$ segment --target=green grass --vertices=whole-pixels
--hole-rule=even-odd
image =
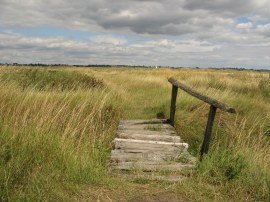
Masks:
[[[162,124],[148,124],[146,128],[145,126],[145,130],[156,131],[161,131],[162,130],[161,125]]]
[[[189,201],[270,201],[270,129],[269,82],[269,73],[247,71],[241,72],[234,71],[202,70],[178,69],[180,70],[160,69],[104,68],[54,68],[6,67],[2,66],[0,70],[0,196],[2,201],[66,201],[83,200],[94,201],[98,200],[128,201],[145,195],[154,198],[154,194],[162,193],[159,198],[165,198],[172,201],[183,199]],[[209,154],[205,158],[195,169],[186,173],[187,178],[184,182],[171,184],[159,182],[123,180],[112,176],[108,174],[107,161],[111,148],[111,143],[115,136],[118,123],[120,119],[136,119],[169,118],[171,87],[167,80],[168,76],[174,76],[179,80],[210,96],[234,106],[238,114],[229,114],[218,110],[217,112]],[[179,90],[175,126],[182,139],[190,145],[189,150],[194,156],[198,157],[209,110],[208,105]],[[153,130],[161,129],[153,125]]]
[[[268,79],[264,79],[260,80],[259,85],[260,86],[258,86],[261,91],[261,92],[265,97],[270,98],[270,76]]]
[[[34,88],[40,90],[62,90],[60,91],[69,90],[76,90],[80,88],[86,89],[98,87],[100,88],[104,86],[102,81],[98,80],[93,77],[83,74],[79,72],[74,72],[63,71],[55,69],[35,68],[18,68],[11,71],[4,72],[1,76],[1,82],[15,83],[19,86],[24,89],[29,88]]]
[[[1,144],[0,153],[1,159],[0,170],[0,194],[2,200],[49,200],[68,199],[72,195],[79,191],[79,185],[105,183],[107,180],[106,162],[111,142],[114,138],[116,123],[119,118],[119,111],[117,103],[117,99],[114,95],[104,88],[92,88],[92,83],[87,90],[88,81],[85,86],[74,80],[73,87],[65,84],[72,77],[73,73],[61,71],[54,76],[48,76],[48,71],[42,69],[37,71],[40,78],[44,74],[44,80],[37,84],[37,78],[31,74],[37,70],[28,70],[30,73],[29,79],[33,77],[26,88],[22,88],[18,83],[19,77],[24,70],[20,70],[14,69],[14,73],[10,73],[10,79],[0,87],[0,92],[1,96],[0,101],[0,130]],[[58,88],[49,88],[51,80],[48,80],[49,85],[43,85],[49,77],[58,82]],[[83,75],[83,79],[89,76],[78,73],[74,73],[76,79],[78,75]],[[45,90],[39,86],[47,86]],[[59,86],[61,86],[61,91],[59,91]]]

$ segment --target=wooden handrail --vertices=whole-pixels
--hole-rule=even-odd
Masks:
[[[178,81],[173,77],[172,77],[167,80],[172,84],[172,85],[177,87],[183,90],[193,96],[199,99],[224,111],[232,113],[236,113],[236,110],[233,108],[210,97],[203,95],[195,90]]]
[[[176,108],[176,103],[178,88],[179,88],[183,90],[189,94],[209,104],[210,104],[210,109],[207,123],[204,135],[204,139],[201,147],[200,154],[200,162],[203,158],[203,155],[208,153],[211,136],[212,130],[213,125],[217,108],[218,108],[226,112],[232,113],[236,113],[236,110],[228,105],[218,101],[218,100],[212,98],[204,95],[193,89],[178,81],[173,77],[172,77],[167,80],[172,84],[171,109],[170,110],[170,123],[173,127],[174,125],[175,114]]]

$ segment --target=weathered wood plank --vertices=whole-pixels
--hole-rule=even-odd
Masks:
[[[120,150],[116,149],[118,150],[113,150],[111,154],[111,162],[122,162],[141,161],[155,161],[161,163],[159,162],[177,161],[181,162],[181,160],[187,161],[183,158],[185,158],[184,153],[180,151],[176,152],[175,151],[171,152],[165,151],[156,151],[142,150],[138,150],[135,152],[129,152],[124,150]]]
[[[134,127],[142,126],[140,127],[142,127],[150,125],[156,126],[161,125],[159,126],[164,126],[168,128],[172,128],[174,127],[167,123],[119,123],[119,126]]]
[[[193,96],[199,99],[224,111],[232,113],[236,113],[236,110],[228,105],[218,101],[218,100],[212,98],[207,96],[203,95],[197,91],[178,81],[173,77],[172,77],[167,80],[171,83],[171,84],[183,90]]]
[[[158,151],[177,151],[186,151],[188,147],[188,144],[186,143],[173,143],[169,142],[153,141],[139,140],[125,139],[115,138],[114,143],[115,150],[116,149],[123,149],[123,150],[127,149],[146,150],[153,151],[151,150]]]
[[[136,169],[144,171],[159,171],[163,170],[170,171],[181,171],[188,168],[193,168],[194,166],[194,164],[190,164],[176,163],[175,162],[171,163],[167,162],[159,163],[151,161],[138,161],[136,162],[121,162],[114,164],[113,164],[110,166],[114,169],[121,170],[136,170]]]
[[[146,120],[142,119],[139,119],[135,120],[120,120],[119,126],[120,125],[125,124],[130,125],[145,124],[159,124],[164,123],[164,124],[168,123],[168,120],[166,119],[148,119]]]
[[[193,166],[193,161],[189,161],[190,156],[187,157],[188,143],[182,143],[173,126],[172,126],[165,120],[153,119],[155,120],[121,120],[117,132],[117,138],[113,141],[114,145],[114,149],[111,153],[110,164],[110,168],[117,170],[131,170],[135,168],[141,169],[143,171],[156,171],[163,170],[180,171],[185,168],[189,168]]]
[[[174,127],[169,124],[146,124],[130,125],[123,124],[118,126],[118,130],[146,130],[155,131],[170,130],[175,131]]]
[[[176,131],[151,131],[147,130],[143,131],[138,130],[140,131],[134,130],[118,130],[117,132],[117,136],[121,134],[131,134],[129,135],[136,134],[134,135],[139,134],[147,136],[156,135],[158,134],[161,135],[176,136],[177,136],[177,135]]]
[[[118,137],[124,139],[130,139],[145,140],[158,141],[171,142],[180,143],[181,141],[179,136],[165,135],[160,135],[157,133],[159,135],[152,134],[154,135],[137,134],[124,133],[120,133],[119,135],[118,133]]]
[[[133,133],[146,134],[144,135],[151,134],[163,134],[161,135],[166,134],[173,134],[171,135],[175,134],[176,136],[176,131],[172,129],[168,129],[152,130],[140,128],[137,129],[133,128],[121,128],[116,132],[127,133]]]

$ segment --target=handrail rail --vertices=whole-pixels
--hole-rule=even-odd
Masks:
[[[227,112],[232,113],[236,113],[236,110],[233,108],[229,106],[224,103],[220,102],[217,100],[207,96],[203,95],[197,91],[178,81],[173,77],[172,77],[167,80],[171,83],[171,84],[183,90],[193,96],[211,105],[215,106],[215,107]]]
[[[193,89],[182,83],[181,83],[173,77],[170,77],[168,80],[172,85],[171,107],[170,112],[170,123],[173,127],[174,125],[175,114],[176,108],[176,103],[178,88],[179,88],[183,90],[189,94],[209,104],[210,104],[210,109],[207,122],[206,129],[204,134],[204,138],[200,152],[200,160],[204,159],[203,158],[203,155],[208,153],[210,140],[211,138],[212,129],[217,108],[218,108],[226,112],[232,113],[236,113],[236,110],[232,107],[228,106],[228,105],[210,97],[204,95]]]

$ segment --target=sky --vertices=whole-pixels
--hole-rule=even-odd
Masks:
[[[199,67],[230,67],[264,69],[270,69],[270,0],[161,0],[157,1],[149,0],[0,0],[0,63],[14,63],[76,64],[81,65],[95,64],[128,65],[149,65]]]

